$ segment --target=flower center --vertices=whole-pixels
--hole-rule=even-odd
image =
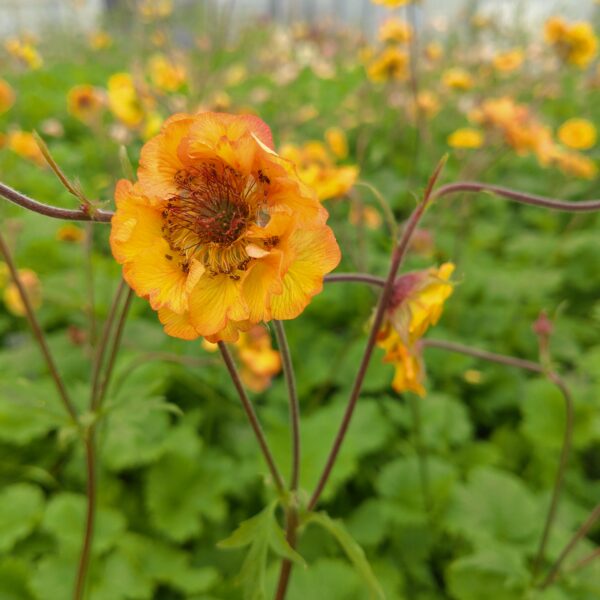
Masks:
[[[230,275],[245,268],[249,261],[241,239],[250,223],[255,220],[248,199],[253,190],[255,183],[253,179],[242,175],[230,167],[215,163],[206,163],[197,168],[178,171],[174,177],[178,193],[169,199],[163,213],[163,234],[173,251],[182,257],[182,268],[187,268],[191,259],[200,260],[209,271],[214,274],[225,273]]]

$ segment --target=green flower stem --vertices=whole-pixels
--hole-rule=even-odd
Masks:
[[[443,159],[438,165],[429,181],[422,200],[413,211],[407,223],[403,233],[393,250],[390,266],[374,317],[365,349],[357,373],[343,418],[328,457],[323,471],[308,504],[308,509],[313,510],[317,503],[329,478],[347,432],[358,400],[375,345],[378,334],[384,319],[386,309],[389,303],[397,273],[405,258],[412,236],[428,205],[433,187],[445,162]]]
[[[26,316],[58,392],[60,398],[69,416],[75,425],[79,426],[78,416],[75,408],[70,398],[53,358],[44,333],[38,321],[26,290],[21,280],[11,253],[2,235],[0,233],[0,252],[9,270],[12,279],[17,289],[25,310]]]
[[[253,406],[245,390],[230,352],[224,342],[219,341],[218,346],[244,409],[248,418],[268,467],[278,492],[282,497],[285,493],[285,483],[277,467],[265,436]]]
[[[298,519],[296,503],[296,492],[299,484],[301,451],[300,428],[300,417],[299,404],[292,360],[283,322],[279,320],[273,320],[279,350],[281,354],[284,374],[287,386],[290,410],[290,427],[292,438],[292,463],[290,479],[290,501],[286,509],[286,534],[287,540],[291,547],[295,549]],[[283,558],[275,599],[283,600],[286,594],[292,567],[292,561]]]

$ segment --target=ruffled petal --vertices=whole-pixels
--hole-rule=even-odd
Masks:
[[[248,318],[248,308],[241,295],[241,281],[233,279],[229,276],[224,274],[214,275],[204,274],[189,295],[189,307],[192,324],[202,336],[211,336],[224,328],[230,319],[240,321]]]
[[[294,251],[295,258],[289,267],[283,279],[283,293],[271,298],[271,313],[273,319],[292,319],[299,315],[304,309],[312,297],[322,290],[324,275],[334,269],[340,261],[340,251],[332,231],[328,226],[314,229],[297,229],[290,237],[290,245]]]
[[[192,340],[197,339],[200,335],[191,324],[189,313],[185,312],[181,314],[178,314],[166,307],[164,307],[158,310],[159,321],[164,325],[164,332],[171,336],[186,340]]]

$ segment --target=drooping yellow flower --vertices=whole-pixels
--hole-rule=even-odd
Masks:
[[[8,82],[1,78],[0,79],[0,114],[4,113],[10,109],[14,103],[15,99],[15,94],[13,89]]]
[[[466,91],[472,88],[474,84],[472,76],[465,70],[461,68],[452,68],[445,71],[442,76],[442,81],[445,86],[451,89],[462,91]]]
[[[381,42],[388,43],[387,42],[404,44],[409,42],[412,38],[413,33],[410,24],[401,19],[392,17],[387,19],[380,27],[378,33],[378,37]]]
[[[316,191],[318,198],[322,201],[343,196],[352,188],[358,176],[358,167],[351,165],[336,165],[325,145],[319,141],[310,141],[301,146],[297,146],[289,144],[285,145],[281,148],[281,155],[294,164],[302,181]]]
[[[4,44],[6,51],[24,65],[33,70],[39,69],[44,64],[41,56],[33,44],[26,40],[12,37],[8,39]]]
[[[33,270],[27,269],[18,270],[19,279],[25,289],[28,298],[31,304],[33,309],[38,309],[42,303],[42,293],[41,284],[37,275]],[[3,297],[5,305],[8,311],[16,316],[24,316],[26,311],[17,287],[14,282],[10,282],[5,289]]]
[[[405,274],[396,280],[392,297],[381,329],[378,335],[377,344],[385,350],[384,361],[395,365],[395,375],[392,386],[397,392],[412,391],[421,396],[425,396],[424,379],[424,367],[422,359],[420,339],[429,327],[437,323],[441,315],[445,301],[452,293],[453,287],[449,280],[454,268],[453,263],[444,263],[441,267]]]
[[[80,227],[76,226],[72,224],[65,224],[59,228],[56,234],[56,238],[58,241],[62,241],[70,243],[77,243],[82,242],[85,236],[84,230]]]
[[[24,131],[18,130],[17,131],[13,131],[8,134],[8,140],[7,144],[10,149],[17,154],[22,157],[33,162],[39,166],[46,166],[47,164],[45,159],[32,133]]]
[[[299,179],[290,163],[275,153],[269,128],[257,116],[202,113],[194,115],[177,114],[166,121],[159,135],[147,142],[142,149],[137,183],[120,180],[116,192],[117,209],[113,218],[110,238],[113,255],[123,266],[123,276],[138,295],[149,300],[169,335],[185,339],[205,337],[210,341],[237,339],[239,333],[262,321],[296,318],[322,288],[324,275],[338,265],[340,254],[333,232],[326,224],[328,215],[313,191]]]
[[[91,33],[88,38],[88,42],[91,49],[96,50],[96,51],[106,49],[112,46],[113,42],[112,37],[105,31],[100,30]]]
[[[483,133],[479,130],[471,128],[461,128],[456,130],[451,134],[448,137],[447,141],[448,145],[454,148],[473,149],[480,148],[483,144],[484,138]]]
[[[560,17],[552,17],[545,22],[545,40],[556,49],[559,56],[565,61],[581,68],[585,68],[593,60],[597,53],[598,45],[598,40],[590,23],[584,22],[578,22],[570,24]]]
[[[520,49],[516,48],[514,49],[496,54],[493,60],[493,64],[494,68],[502,73],[510,73],[520,68],[524,60],[524,52]]]
[[[67,102],[68,112],[76,118],[85,123],[89,124],[97,120],[104,105],[104,100],[100,91],[96,88],[87,84],[73,86],[67,95]]]
[[[339,159],[345,159],[348,155],[348,142],[345,133],[341,128],[335,127],[330,127],[325,132],[325,139],[329,147],[335,156]]]
[[[572,118],[563,123],[558,130],[558,138],[567,147],[578,150],[586,150],[591,148],[596,144],[597,136],[597,131],[593,123],[587,119],[577,118]]]
[[[175,92],[186,82],[186,70],[182,64],[178,64],[161,54],[156,54],[150,60],[148,66],[151,81],[156,87],[163,91],[170,92]]]
[[[370,63],[367,68],[367,74],[370,79],[375,82],[385,82],[393,80],[406,80],[409,75],[409,58],[407,53],[403,50],[399,48],[390,46],[383,49]]]
[[[134,83],[132,76],[127,73],[118,73],[111,76],[108,81],[108,97],[109,107],[116,117],[126,125],[130,127],[138,126],[142,121],[144,117],[144,109]]]

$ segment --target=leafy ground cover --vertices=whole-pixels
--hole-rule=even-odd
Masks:
[[[120,270],[108,248],[109,225],[66,224],[1,203],[1,229],[20,269],[28,269],[36,312],[69,393],[82,418],[97,421],[98,505],[88,588],[90,599],[219,600],[272,597],[282,556],[296,561],[287,598],[363,599],[383,593],[388,599],[593,599],[600,593],[600,566],[578,563],[597,550],[599,530],[593,527],[573,551],[558,579],[543,589],[539,584],[598,501],[600,490],[600,342],[599,215],[552,212],[510,203],[486,193],[441,197],[423,218],[403,270],[409,271],[453,261],[455,286],[432,337],[537,362],[538,338],[531,327],[544,310],[551,318],[550,358],[574,397],[572,448],[558,509],[541,562],[536,560],[556,476],[566,426],[563,396],[546,376],[431,347],[425,348],[426,397],[393,390],[394,369],[377,349],[340,456],[318,508],[305,525],[295,553],[285,542],[271,480],[224,366],[207,345],[166,337],[149,305],[134,299],[100,417],[87,410],[94,344],[109,313]],[[427,25],[410,33],[411,9],[389,12],[397,20],[372,41],[338,24],[246,27],[234,34],[225,15],[209,11],[161,13],[159,3],[142,2],[134,14],[110,14],[101,33],[55,32],[8,41],[1,56],[6,110],[1,115],[0,180],[31,196],[57,206],[77,206],[26,133],[36,129],[65,174],[79,182],[86,196],[112,203],[115,183],[169,114],[198,109],[256,113],[273,128],[277,149],[298,163],[301,176],[318,189],[343,252],[339,271],[386,275],[391,249],[390,220],[405,221],[442,155],[449,153],[441,183],[472,179],[575,202],[598,196],[598,151],[592,131],[600,118],[600,75],[591,32],[575,35],[556,21],[528,35],[473,13],[443,37]],[[0,322],[0,599],[60,599],[72,596],[87,509],[85,455],[76,430],[62,406],[7,275],[0,271],[4,303]],[[302,448],[300,499],[305,503],[318,481],[350,393],[376,296],[367,285],[329,283],[299,318],[286,323],[300,397]],[[286,479],[291,465],[286,384],[275,367],[252,395],[274,455]]]

